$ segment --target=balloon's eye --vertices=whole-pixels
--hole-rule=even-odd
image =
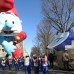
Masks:
[[[14,21],[11,22],[14,24]]]
[[[4,21],[7,22],[7,20]]]

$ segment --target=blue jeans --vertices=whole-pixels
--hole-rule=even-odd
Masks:
[[[5,66],[2,66],[2,70],[5,70]]]
[[[22,63],[22,62],[19,62],[19,66],[21,69]]]
[[[34,74],[39,74],[39,67],[38,66],[34,66]]]
[[[19,70],[19,64],[17,62],[15,65],[16,70]]]
[[[13,69],[12,68],[12,64],[9,64],[9,70]]]
[[[30,66],[25,66],[25,74],[31,74],[31,70]]]
[[[43,74],[49,74],[48,67],[49,66],[43,66]]]

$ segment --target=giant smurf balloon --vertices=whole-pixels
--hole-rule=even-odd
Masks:
[[[14,0],[0,0],[0,13],[1,11],[0,16],[0,45],[2,45],[3,46],[5,51],[6,51],[8,55],[11,55],[12,53],[13,57],[19,57],[23,56],[23,53],[21,49],[16,46],[16,44],[20,43],[22,41],[26,38],[26,33],[22,31],[22,27],[20,19],[19,19],[17,11],[14,4]]]
[[[15,14],[11,13],[9,13],[1,12],[0,15],[0,43],[4,48],[4,49],[10,56],[13,52],[13,56],[15,57],[19,57],[20,55],[20,58],[23,54],[22,55],[23,51],[22,53],[19,48],[17,46],[16,47],[14,43],[15,43],[16,40],[16,44],[21,42],[22,41],[26,38],[26,36],[25,32],[22,31],[21,21],[20,20]]]

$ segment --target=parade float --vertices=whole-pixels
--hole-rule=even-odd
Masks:
[[[22,31],[22,26],[21,21],[19,17],[18,13],[14,4],[14,0],[0,0],[0,44],[3,48],[5,52],[6,52],[8,56],[12,55],[14,57],[22,57],[23,55],[23,51],[16,45],[23,41],[26,37],[26,33]]]
[[[56,61],[58,65],[59,68],[62,69],[64,68],[62,60],[62,55],[64,50],[68,50],[67,51],[69,55],[70,60],[69,63],[69,67],[70,69],[74,69],[74,32],[63,32],[65,33],[60,33],[57,35],[56,36],[54,40],[48,45],[48,48],[52,50],[53,48],[55,51],[55,53],[57,57]]]

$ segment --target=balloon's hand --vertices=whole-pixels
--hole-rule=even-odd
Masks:
[[[7,54],[11,55],[15,50],[16,48],[16,46],[14,46],[12,40],[11,42],[3,41],[2,45],[4,48],[4,49],[7,53]]]

